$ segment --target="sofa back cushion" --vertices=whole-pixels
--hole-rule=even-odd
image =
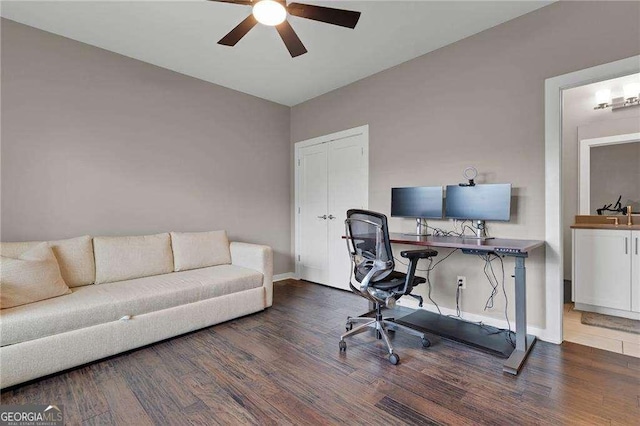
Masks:
[[[17,259],[24,253],[30,249],[42,243],[42,241],[32,241],[28,242],[4,242],[0,243],[0,256],[5,257]]]
[[[91,236],[83,236],[81,237],[47,242],[52,249],[58,263],[62,277],[69,287],[78,287],[94,283],[95,279],[95,266],[92,241]],[[13,243],[0,243],[0,255],[4,257],[17,258],[28,250],[42,243],[40,242],[17,242]]]
[[[176,232],[171,232],[171,240],[173,251],[175,272],[227,264],[231,264],[231,258],[229,242],[225,231],[212,231],[210,232],[182,233]]]
[[[5,257],[0,257],[0,308],[4,309],[31,303],[71,293],[63,279],[54,253],[47,243],[43,242],[21,254],[17,259]]]
[[[148,276],[164,274],[173,272],[173,258],[169,233],[144,236],[114,237],[95,237],[93,241],[96,267],[96,284],[120,281]]]

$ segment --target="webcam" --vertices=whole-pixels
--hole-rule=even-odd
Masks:
[[[475,181],[473,180],[477,177],[478,173],[477,169],[471,166],[466,168],[465,167],[463,174],[464,178],[468,180],[468,183],[460,183],[459,186],[464,187],[471,187],[475,186]]]

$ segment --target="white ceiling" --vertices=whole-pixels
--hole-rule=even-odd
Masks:
[[[274,28],[258,25],[233,48],[217,45],[220,39],[251,12],[251,7],[205,1],[2,1],[0,14],[6,18],[197,78],[282,104],[292,106],[434,50],[552,3],[548,1],[346,1],[302,2],[361,11],[362,15],[356,30],[352,30],[290,16],[290,22],[310,52],[292,60]]]

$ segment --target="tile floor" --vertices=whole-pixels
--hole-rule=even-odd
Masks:
[[[640,358],[640,335],[632,333],[623,332],[600,327],[585,325],[581,323],[581,312],[573,310],[573,303],[568,303],[564,305],[564,317],[563,321],[564,339],[566,341],[584,345]]]

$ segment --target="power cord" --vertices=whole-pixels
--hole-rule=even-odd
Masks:
[[[510,322],[508,316],[508,298],[506,293],[505,282],[505,277],[504,264],[501,256],[497,256],[501,263],[502,283],[502,288],[505,300],[505,307],[504,312],[508,327],[507,334],[507,339],[511,346],[515,348],[516,345],[513,339]],[[524,331],[526,335],[526,331]]]
[[[430,280],[430,273],[433,268],[436,266],[432,266],[433,262],[433,258],[429,258],[430,260],[430,264],[428,269],[427,270],[427,275],[426,277],[427,281],[428,293],[427,292],[428,298],[431,302],[436,308],[439,314],[442,315],[442,313],[438,305],[433,299],[431,295],[432,289],[432,284]]]
[[[505,308],[504,313],[508,328],[506,329],[490,326],[485,324],[481,321],[470,321],[461,317],[461,310],[459,305],[460,301],[460,292],[462,284],[459,281],[456,291],[456,315],[447,315],[466,322],[477,325],[489,332],[493,335],[502,333],[506,333],[505,337],[508,343],[515,348],[515,343],[513,340],[513,334],[508,316],[508,300],[506,292],[505,281],[504,263],[501,256],[495,254],[477,255],[485,261],[484,271],[485,275],[490,283],[492,288],[491,294],[486,302],[484,310],[493,308],[494,304],[494,299],[498,292],[499,281],[494,271],[492,262],[496,260],[500,260],[501,268],[502,280],[501,284],[503,293],[505,298]]]
[[[507,323],[507,329],[495,328],[500,332],[506,332],[506,339],[510,344],[511,346],[515,347],[515,343],[513,340],[513,334],[508,314],[508,299],[506,291],[505,280],[504,262],[501,256],[494,254],[487,254],[484,258],[481,254],[480,257],[485,259],[485,274],[492,287],[492,292],[485,306],[485,310],[493,308],[494,297],[497,295],[498,279],[493,268],[492,262],[496,260],[496,259],[500,261],[501,271],[501,285],[505,301],[504,315]],[[491,275],[488,274],[490,270]],[[493,282],[491,278],[491,277],[493,277]]]
[[[462,282],[460,281],[459,280],[456,289],[456,316],[460,318],[461,318],[460,299],[460,292],[462,288]]]
[[[460,249],[454,249],[446,256],[434,264],[432,256],[429,259],[430,263],[427,269],[420,269],[416,268],[417,271],[426,272],[427,286],[428,291],[427,294],[429,300],[436,308],[439,314],[442,315],[441,308],[440,310],[439,306],[431,296],[432,288],[432,284],[430,280],[430,273],[436,266],[449,257],[455,252]],[[405,266],[409,265],[400,260],[394,256],[395,261]]]
[[[462,236],[462,234],[456,230],[445,230],[445,229],[428,226],[428,229],[430,229],[433,231],[433,235],[436,236],[458,236],[458,237]]]
[[[485,304],[484,310],[492,309],[494,305],[494,299],[498,292],[497,287],[498,289],[498,283],[497,278],[494,282],[489,274],[489,270],[491,267],[491,271],[495,279],[495,274],[492,269],[491,262],[490,254],[481,254],[477,256],[484,260],[485,264],[483,270],[483,271],[491,286],[492,290],[490,295]]]
[[[472,223],[470,227],[467,223],[471,221],[467,220],[463,220],[460,222],[456,219],[454,219],[453,230],[445,230],[445,229],[428,226],[428,228],[432,230],[434,236],[451,236],[462,237],[466,236],[465,231],[470,230],[472,234],[476,234]],[[460,229],[458,229],[458,222],[460,225]]]
[[[456,289],[456,315],[447,315],[450,317],[455,317],[463,321],[481,326],[481,327],[495,335],[506,331],[506,339],[512,347],[515,347],[510,321],[508,315],[508,298],[506,293],[504,263],[502,257],[492,253],[484,255],[478,255],[485,263],[483,270],[485,275],[491,286],[492,290],[490,295],[485,304],[484,310],[492,309],[494,305],[494,299],[498,292],[499,282],[492,264],[496,259],[500,261],[501,271],[501,285],[505,301],[504,313],[507,324],[507,329],[489,326],[480,321],[479,322],[466,320],[461,317],[460,298],[461,285],[459,282]],[[436,308],[439,314],[442,315],[440,307],[431,296],[432,288],[432,284],[430,278],[430,272],[434,270],[438,265],[460,249],[454,249],[444,257],[434,264],[433,258],[429,258],[430,263],[427,269],[420,269],[416,268],[417,271],[426,272],[427,286],[428,289],[427,294],[429,300]],[[402,261],[394,256],[395,261],[405,266],[409,266],[409,264]],[[465,228],[472,229],[469,225],[465,225],[464,220],[461,225],[463,232]],[[440,231],[453,233],[458,231]],[[430,228],[435,230],[439,228]]]

